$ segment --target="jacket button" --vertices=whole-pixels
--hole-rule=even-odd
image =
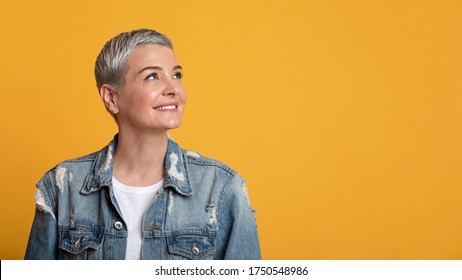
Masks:
[[[116,221],[114,225],[115,229],[119,230],[123,228],[123,224],[119,221]]]
[[[159,196],[158,197],[162,199],[166,196],[163,194],[159,194]]]
[[[195,245],[194,244],[192,248],[192,252],[194,255],[198,255],[200,252],[199,248]]]

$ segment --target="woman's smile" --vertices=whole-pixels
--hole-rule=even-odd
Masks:
[[[160,111],[167,111],[165,112],[173,111],[177,111],[175,110],[179,107],[175,104],[163,104],[165,105],[161,105],[154,108],[155,110]]]

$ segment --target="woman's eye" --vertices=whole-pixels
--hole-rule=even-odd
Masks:
[[[151,80],[158,79],[158,77],[157,73],[153,73],[149,75],[145,78],[148,80]]]
[[[183,76],[184,75],[180,72],[176,73],[175,73],[173,77],[175,79],[181,79]]]

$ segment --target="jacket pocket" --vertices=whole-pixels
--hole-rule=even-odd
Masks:
[[[173,234],[167,237],[167,244],[171,259],[189,259],[193,260],[206,259],[212,259],[216,251],[216,231],[192,230],[182,230],[171,233]]]
[[[59,232],[58,255],[59,259],[73,259],[77,260],[94,259],[101,259],[101,250],[100,249],[103,242],[104,233],[97,232],[85,229],[76,229],[74,230],[60,230]]]

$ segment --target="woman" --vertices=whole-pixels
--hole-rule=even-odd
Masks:
[[[25,259],[260,259],[260,250],[254,214],[249,203],[244,181],[234,170],[219,162],[180,148],[167,134],[169,130],[180,126],[186,100],[186,92],[181,83],[182,69],[177,62],[170,39],[154,30],[140,29],[120,34],[106,43],[96,61],[95,73],[98,89],[106,108],[116,120],[119,132],[109,144],[98,152],[79,158],[63,162],[48,172],[37,184],[35,216],[30,235]]]

